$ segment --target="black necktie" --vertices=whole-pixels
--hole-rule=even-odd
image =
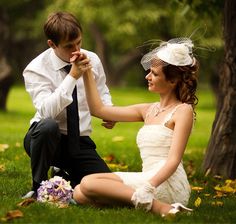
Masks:
[[[79,138],[80,134],[79,125],[78,104],[77,97],[77,90],[75,85],[72,95],[73,100],[71,104],[67,106],[67,126],[68,144],[69,151],[73,156],[73,152],[76,152],[79,147]],[[69,71],[70,73],[71,65],[68,65],[64,67],[64,68],[68,75]]]

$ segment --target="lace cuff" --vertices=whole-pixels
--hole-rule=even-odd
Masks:
[[[146,184],[141,187],[137,189],[136,190],[133,194],[131,200],[134,205],[136,209],[142,209],[147,211],[151,210],[154,197],[155,189],[148,181]]]

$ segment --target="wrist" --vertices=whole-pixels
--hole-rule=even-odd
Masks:
[[[81,75],[79,74],[78,69],[74,68],[73,69],[73,65],[70,71],[69,75],[76,79],[80,78]]]
[[[156,188],[157,187],[154,181],[151,180],[147,182],[151,185],[149,186]]]

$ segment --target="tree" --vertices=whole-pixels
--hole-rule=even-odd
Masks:
[[[11,69],[8,63],[7,62],[6,58],[4,56],[0,56],[0,110],[1,110],[5,111],[6,109],[7,96],[9,92],[10,88],[13,83],[13,77],[10,72],[11,72]]]
[[[138,65],[142,55],[141,52],[141,48],[136,48],[148,40],[148,36],[156,36],[157,30],[154,28],[161,17],[167,17],[167,12],[155,6],[155,1],[153,0],[146,3],[140,0],[135,1],[131,0],[124,1],[110,0],[80,0],[82,1],[73,0],[69,1],[65,0],[52,0],[44,14],[45,19],[50,12],[62,10],[70,12],[78,17],[82,24],[84,36],[83,43],[83,47],[93,50],[98,54],[102,61],[107,77],[109,84],[113,84],[118,85],[123,80],[126,73],[128,71],[132,68],[132,65]],[[149,33],[156,33],[154,35]]]
[[[0,7],[0,35],[2,38],[2,45],[0,45],[0,110],[6,110],[6,105],[7,97],[10,88],[13,83],[13,77],[11,73],[11,66],[10,66],[6,56],[6,51],[7,49],[3,46],[8,46],[9,32],[9,30],[7,24],[7,15],[5,11]]]
[[[205,156],[203,166],[204,171],[208,174],[213,174],[221,175],[227,178],[236,178],[236,109],[236,31],[235,27],[236,21],[236,0],[225,0],[224,11],[224,31],[225,53],[225,58],[221,73],[220,74],[220,85],[218,97],[217,104],[216,114],[212,129],[211,137],[209,143]]]
[[[83,27],[84,33],[83,47],[93,50],[98,54],[101,59],[105,69],[109,83],[117,85],[121,84],[129,74],[132,75],[132,83],[139,84],[143,82],[143,76],[140,75],[143,71],[140,65],[140,60],[142,55],[159,44],[158,40],[166,40],[178,36],[190,36],[196,28],[202,27],[199,36],[193,36],[194,40],[197,39],[200,44],[205,45],[209,43],[213,44],[217,43],[219,48],[219,37],[217,34],[217,30],[213,25],[218,23],[218,19],[219,15],[215,13],[208,13],[207,9],[214,9],[215,0],[211,0],[207,5],[203,0],[188,1],[190,0],[174,0],[170,1],[154,0],[145,1],[141,0],[128,0],[124,1],[110,0],[69,0],[53,0],[45,12],[45,17],[50,12],[57,10],[65,10],[71,12],[77,16],[81,22]],[[154,45],[144,45],[149,39],[156,39],[151,43]],[[204,36],[204,28],[205,23],[208,29],[207,36]]]
[[[16,77],[22,77],[18,74],[21,74],[26,60],[28,61],[30,56],[35,52],[31,50],[33,45],[35,51],[37,48],[36,40],[31,37],[31,29],[32,19],[39,10],[43,8],[44,4],[44,1],[40,1],[26,0],[25,1],[19,0],[10,1],[6,0],[0,0],[0,34],[1,38],[0,53],[0,110],[6,110],[7,97],[10,89],[15,80]]]
[[[178,36],[190,36],[196,28],[203,27],[205,23],[207,28],[206,36],[203,28],[198,36],[194,34],[193,39],[197,46],[206,46],[209,44],[217,49],[222,48],[221,38],[218,25],[219,21],[219,13],[215,10],[215,6],[222,2],[218,0],[173,0],[169,1],[157,0],[127,0],[123,1],[111,0],[43,0],[39,1],[29,0],[16,0],[12,1],[6,0],[0,0],[0,36],[4,37],[0,47],[0,56],[8,65],[11,71],[10,73],[15,81],[22,82],[22,71],[29,61],[47,47],[46,41],[43,32],[43,24],[49,13],[61,10],[71,12],[77,16],[82,23],[84,34],[83,43],[83,47],[96,52],[100,57],[106,71],[108,83],[115,85],[126,84],[135,86],[142,85],[144,81],[143,70],[140,65],[140,59],[142,55],[159,44],[158,40],[166,40]],[[211,73],[217,63],[214,55],[206,60],[201,61],[203,77]],[[156,38],[151,45],[146,45],[146,41]],[[6,94],[4,94],[3,99],[6,103]],[[3,70],[9,71],[6,66]],[[214,67],[208,70],[209,66]]]

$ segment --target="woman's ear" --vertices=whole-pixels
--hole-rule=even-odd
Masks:
[[[56,48],[56,46],[53,41],[49,39],[48,41],[47,39],[47,42],[48,46],[54,49]]]
[[[173,87],[177,85],[177,80],[174,79],[170,81],[170,83]]]

